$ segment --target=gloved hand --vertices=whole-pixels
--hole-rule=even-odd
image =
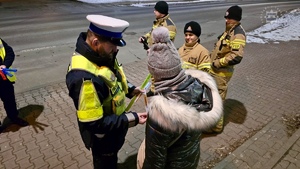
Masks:
[[[143,43],[145,51],[146,50],[150,49],[149,48],[147,41],[147,39],[146,38],[142,36],[140,39],[141,43]]]

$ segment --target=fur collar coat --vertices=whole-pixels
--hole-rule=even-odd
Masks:
[[[191,105],[174,99],[167,98],[162,95],[157,95],[150,98],[148,120],[146,125],[145,152],[145,159],[143,169],[165,169],[169,168],[176,169],[192,169],[197,168],[200,156],[200,136],[203,131],[214,126],[220,118],[223,112],[223,107],[222,100],[220,96],[215,82],[213,78],[205,72],[197,70],[186,70],[186,74],[198,79],[210,89],[212,101],[212,106],[210,110],[206,111],[200,111]]]

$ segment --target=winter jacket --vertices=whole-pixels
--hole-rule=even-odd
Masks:
[[[180,56],[182,60],[182,68],[187,69],[195,69],[202,70],[206,72],[208,72],[210,68],[211,61],[210,59],[209,52],[207,49],[197,42],[192,46],[188,46],[187,44],[183,44],[179,49],[178,51]]]
[[[113,153],[117,152],[122,146],[124,142],[127,131],[129,127],[134,126],[138,124],[139,120],[137,113],[133,112],[123,113],[120,115],[115,114],[111,111],[107,111],[107,108],[103,107],[104,113],[102,118],[92,121],[86,122],[78,121],[81,136],[85,145],[87,149],[91,148],[93,144],[97,144],[102,146],[100,153],[106,154]],[[88,80],[93,82],[93,88],[95,88],[99,101],[103,103],[108,100],[106,99],[111,96],[111,92],[103,78],[96,76],[90,72],[80,69],[72,69],[67,73],[66,78],[66,84],[69,91],[69,95],[73,100],[75,106],[78,111],[79,101],[82,101],[82,90],[85,84],[84,82]],[[110,61],[108,60],[101,60],[101,57],[89,47],[89,45],[85,42],[86,38],[86,33],[81,33],[78,38],[75,51],[87,59],[99,68],[104,67],[104,66],[110,68],[111,71],[116,72],[113,66],[113,64],[116,58]],[[132,85],[129,85],[127,97],[130,97],[130,93],[136,88]],[[122,77],[117,74],[115,76],[120,82]],[[103,104],[100,106],[104,106]]]
[[[218,41],[215,45],[215,47],[211,54],[212,66],[212,73],[222,77],[231,77],[233,73],[234,69],[234,65],[238,64],[241,62],[243,55],[246,42],[245,32],[240,23],[236,24],[232,28],[227,31],[225,31],[220,37],[219,35]]]
[[[145,158],[143,166],[143,169],[196,169],[200,158],[200,138],[201,132],[215,125],[222,115],[222,101],[220,97],[215,83],[212,77],[205,72],[197,70],[186,70],[186,74],[191,75],[183,85],[175,86],[158,95],[152,96],[149,105],[148,119],[146,124],[145,153]]]
[[[150,30],[147,34],[143,35],[147,40],[148,45],[151,46],[152,46],[153,42],[151,35],[152,31],[156,28],[162,26],[166,27],[169,31],[170,38],[173,42],[175,41],[176,33],[177,33],[176,26],[172,20],[171,19],[169,14],[164,17],[159,19],[155,19],[157,20],[153,21],[153,25],[151,31]]]

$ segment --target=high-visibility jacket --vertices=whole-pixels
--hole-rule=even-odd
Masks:
[[[169,15],[169,14],[163,17],[164,18],[156,19],[153,23],[153,25],[151,31],[150,31],[146,34],[144,36],[147,40],[148,45],[151,46],[152,46],[153,42],[153,40],[151,36],[152,31],[156,28],[161,26],[165,27],[169,30],[170,40],[174,42],[175,41],[176,33],[177,33],[176,26],[172,20],[171,19]]]
[[[215,47],[211,54],[212,66],[211,73],[216,74],[219,76],[224,77],[231,77],[233,74],[234,69],[234,65],[238,64],[241,62],[243,55],[246,42],[245,32],[240,23],[239,23],[235,25],[229,30],[224,32],[220,37],[218,41],[215,45]]]
[[[182,68],[185,69],[195,69],[204,71],[208,72],[210,69],[211,62],[209,54],[209,52],[207,49],[197,42],[192,46],[185,44],[184,43],[182,47],[180,47],[178,51],[182,61]]]
[[[6,56],[6,54],[4,46],[1,39],[0,40],[0,56],[4,63],[4,60]],[[16,77],[14,72],[10,72],[10,74],[13,76],[10,76],[6,75],[7,79],[11,82],[15,82],[16,81]]]
[[[108,67],[104,66],[99,67],[95,64],[91,62],[83,56],[75,53],[72,58],[68,71],[75,70],[83,70],[91,73],[98,77],[102,78],[109,89],[110,93],[108,97],[101,103],[94,85],[92,81],[88,79],[84,79],[80,92],[78,104],[77,115],[80,122],[89,122],[98,120],[102,118],[105,113],[111,112],[117,115],[121,115],[125,110],[126,107],[125,102],[125,96],[128,92],[128,87],[126,78],[122,67],[118,63],[116,59],[114,67],[116,69],[118,74],[120,75],[122,80],[118,81],[119,80],[116,76]]]

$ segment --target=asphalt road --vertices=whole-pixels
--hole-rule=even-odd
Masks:
[[[100,14],[115,17],[126,20],[130,23],[130,27],[125,31],[124,38],[127,42],[127,46],[120,49],[118,56],[119,62],[124,64],[133,62],[142,59],[146,57],[146,53],[143,49],[142,45],[138,43],[138,37],[150,30],[154,19],[153,6],[139,7],[130,6],[127,4],[85,4],[80,2],[68,0],[0,0],[0,37],[13,47],[17,56],[15,61],[13,67],[18,69],[17,75],[18,80],[15,86],[16,93],[22,92],[49,84],[64,81],[68,64],[71,56],[74,51],[75,43],[79,33],[87,30],[89,22],[84,18],[89,14]],[[175,4],[170,5],[169,12],[178,29],[178,34],[175,41],[175,46],[180,47],[183,43],[183,28],[186,23],[192,20],[199,22],[202,28],[201,42],[206,43],[213,42],[216,38],[224,29],[224,13],[226,9],[232,5],[239,4],[243,9],[243,16],[242,23],[245,30],[250,31],[260,26],[264,23],[264,12],[266,9],[273,8],[282,12],[294,9],[300,7],[300,1],[278,1],[274,2],[262,1],[243,1],[225,2],[221,1],[219,2],[207,2],[184,4]],[[210,50],[214,46],[205,46]]]

